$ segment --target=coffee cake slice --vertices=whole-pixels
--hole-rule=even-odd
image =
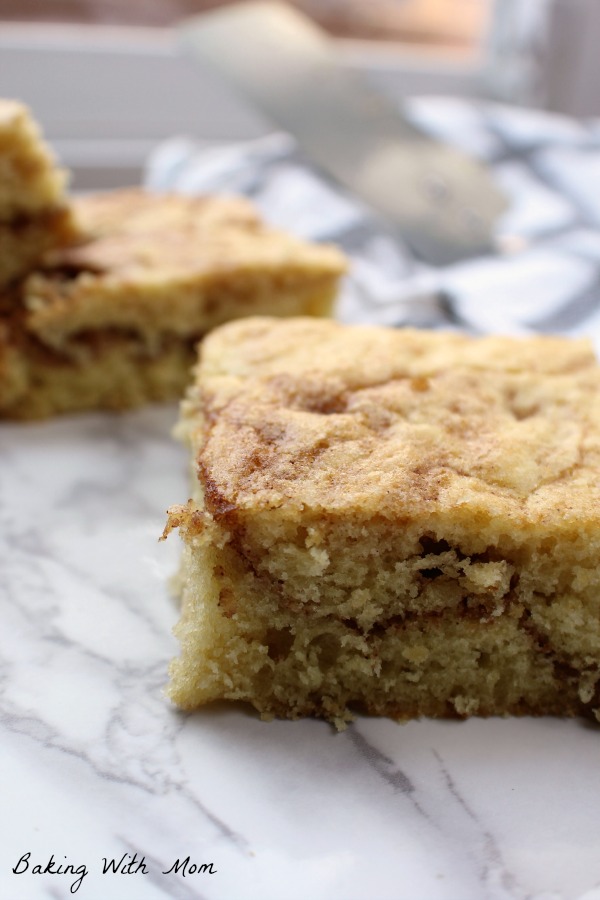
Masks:
[[[17,101],[0,99],[0,287],[4,287],[27,273],[39,260],[45,252],[76,239],[76,229],[65,197],[66,173],[57,166],[53,154],[43,140],[38,126],[27,107]]]
[[[16,100],[0,99],[0,221],[5,222],[21,218],[39,216],[63,204],[67,173],[57,167],[53,153],[43,140],[40,129],[26,106]]]
[[[85,240],[78,244],[46,255],[44,268],[27,278],[21,288],[17,312],[10,327],[28,373],[20,396],[0,409],[0,417],[37,418],[59,412],[98,408],[122,409],[148,402],[180,398],[188,381],[197,341],[210,329],[233,318],[261,314],[286,316],[328,314],[346,261],[338,249],[306,242],[265,226],[250,203],[240,198],[159,195],[133,189],[77,198],[72,202],[75,221]]]
[[[192,452],[194,480],[192,500],[170,510],[166,532],[177,526],[185,544],[181,572],[182,614],[177,630],[182,655],[172,664],[170,697],[185,710],[219,699],[250,701],[264,717],[317,715],[341,724],[356,710],[394,717],[535,714],[573,715],[599,709],[600,664],[600,371],[588,342],[546,337],[515,339],[346,326],[330,321],[254,319],[223,326],[204,341],[194,384],[183,407],[180,429]]]

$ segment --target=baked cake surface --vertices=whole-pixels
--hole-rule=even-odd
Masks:
[[[177,631],[183,649],[172,667],[171,697],[186,709],[220,698],[249,700],[263,715],[297,716],[313,714],[341,722],[355,709],[397,717],[519,713],[572,715],[599,707],[600,623],[600,372],[589,344],[555,338],[470,338],[452,334],[350,327],[327,321],[252,319],[225,326],[205,339],[195,383],[183,408],[181,431],[193,451],[194,491],[189,504],[171,509],[167,530],[178,525],[185,545],[181,576],[183,610]]]
[[[264,226],[251,204],[240,198],[201,198],[152,194],[131,188],[73,200],[73,217],[84,239],[79,244],[46,254],[44,268],[28,277],[21,287],[17,315],[13,317],[13,338],[26,360],[29,376],[20,398],[0,411],[0,415],[25,418],[45,416],[55,412],[94,408],[125,408],[154,400],[179,399],[188,380],[197,341],[211,328],[229,319],[256,314],[282,315],[319,315],[329,312],[346,260],[336,248],[311,244]]]

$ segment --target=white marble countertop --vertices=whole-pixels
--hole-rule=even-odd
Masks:
[[[521,719],[398,723],[361,717],[342,735],[317,721],[263,723],[245,708],[232,705],[183,716],[163,696],[168,660],[178,650],[170,631],[178,613],[166,585],[180,552],[177,538],[158,544],[167,505],[187,498],[184,451],[168,437],[176,411],[170,407],[114,416],[93,415],[38,424],[0,426],[1,753],[2,840],[0,844],[0,897],[10,900],[80,897],[86,900],[201,900],[600,900],[600,733],[586,722]],[[112,858],[120,872],[102,872]]]
[[[587,722],[540,719],[395,723],[361,717],[341,735],[320,721],[262,723],[248,709],[231,705],[182,716],[163,696],[169,660],[178,650],[170,631],[178,612],[166,586],[180,553],[177,536],[159,545],[166,506],[188,499],[185,453],[169,436],[177,411],[172,407],[125,414],[84,416],[31,425],[0,425],[0,728],[0,795],[1,799],[0,898],[10,900],[80,897],[89,900],[451,900],[600,900],[600,730]],[[160,186],[191,190],[239,190],[251,194],[273,221],[311,237],[338,239],[354,256],[354,273],[346,292],[346,317],[391,323],[465,324],[477,331],[560,331],[591,334],[600,348],[600,195],[594,175],[600,170],[600,126],[448,100],[417,103],[412,111],[421,124],[489,163],[512,199],[504,226],[520,251],[433,272],[362,220],[360,212],[299,164],[285,139],[277,138],[225,151],[178,144],[164,148],[149,175]]]

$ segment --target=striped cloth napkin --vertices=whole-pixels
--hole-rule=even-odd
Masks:
[[[269,223],[317,241],[332,241],[342,246],[351,258],[353,267],[340,296],[337,314],[342,321],[464,329],[476,333],[589,335],[600,352],[600,121],[579,122],[554,114],[462,99],[428,97],[408,100],[402,108],[423,130],[486,162],[509,199],[508,207],[497,227],[495,254],[439,269],[422,263],[360,203],[307,164],[291,137],[278,133],[247,142],[217,144],[174,138],[160,145],[152,155],[146,169],[146,185],[151,189],[193,193],[222,192],[247,194],[255,203]]]

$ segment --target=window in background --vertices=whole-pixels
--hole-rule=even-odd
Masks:
[[[486,0],[372,0],[368,2],[361,0],[293,0],[294,4],[336,35],[347,37],[469,47],[477,44],[483,31],[487,4]]]
[[[596,87],[600,80],[600,0],[287,0],[337,37],[347,39],[340,48],[347,65],[371,70],[383,88],[391,90],[395,96],[424,93],[442,93],[489,96],[511,103],[543,107],[577,115],[600,115],[600,96]],[[230,0],[0,0],[0,22],[60,22],[117,25],[168,26],[190,15],[229,4]]]
[[[479,41],[485,23],[487,0],[289,0],[334,35],[354,38],[471,47]],[[35,20],[39,21],[94,22],[108,24],[131,24],[155,26],[169,25],[185,16],[227,4],[228,0],[91,0],[0,0],[0,19],[15,21]]]

